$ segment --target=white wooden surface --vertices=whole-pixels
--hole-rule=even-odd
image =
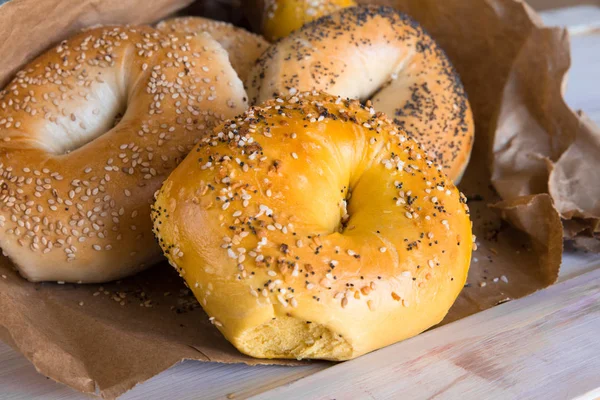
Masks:
[[[323,364],[295,368],[268,366],[225,365],[212,363],[184,362],[140,385],[122,396],[122,400],[143,399],[190,399],[247,398],[257,395],[259,399],[325,398],[329,399],[366,398],[416,398],[507,399],[511,398],[580,399],[600,399],[600,259],[589,256],[566,257],[560,276],[561,284],[526,298],[507,303],[355,360],[324,369]],[[543,16],[548,25],[568,25],[572,34],[572,66],[566,98],[571,107],[585,110],[595,122],[600,123],[600,29],[589,29],[600,27],[600,7],[587,6],[545,12]],[[87,397],[41,376],[27,360],[4,344],[0,342],[0,399],[82,399]],[[575,310],[586,310],[574,316],[570,313]],[[482,326],[475,335],[472,326]],[[528,379],[523,379],[524,370],[528,373]],[[581,355],[586,347],[586,356]]]

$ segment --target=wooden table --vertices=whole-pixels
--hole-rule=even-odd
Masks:
[[[525,298],[506,303],[356,359],[327,368],[321,364],[299,367],[227,365],[212,363],[184,362],[147,381],[122,396],[122,400],[243,398],[270,399],[348,399],[352,398],[393,399],[514,399],[600,399],[600,256],[565,254],[559,284]],[[547,24],[568,26],[572,36],[572,66],[566,98],[569,105],[576,109],[582,109],[600,125],[600,6],[591,5],[543,12],[543,17]],[[0,342],[0,399],[80,399],[86,397],[37,373],[32,365],[22,356]]]

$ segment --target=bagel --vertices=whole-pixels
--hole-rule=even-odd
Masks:
[[[179,271],[213,322],[235,347],[249,356],[264,358],[310,358],[346,360],[417,334],[442,320],[466,281],[473,241],[466,200],[438,166],[428,160],[421,147],[381,113],[353,101],[320,93],[306,93],[287,98],[271,100],[216,128],[213,137],[204,139],[174,171],[157,194],[152,213],[155,234],[170,263]]]
[[[357,5],[354,0],[258,0],[253,2],[253,6],[263,10],[262,16],[260,14],[262,32],[269,40],[273,41],[286,36],[306,23],[343,8]]]
[[[179,17],[166,20],[161,22],[157,25],[157,29],[168,32],[189,35],[195,35],[205,32],[209,33],[228,52],[230,61],[242,81],[246,79],[249,72],[261,54],[265,51],[269,44],[264,38],[228,23],[200,17]]]
[[[113,26],[88,30],[62,42],[24,67],[0,94],[0,246],[24,277],[32,281],[98,282],[116,279],[135,273],[158,259],[161,252],[153,237],[149,212],[153,194],[172,170],[202,136],[216,125],[246,109],[245,92],[222,47],[207,34],[186,38],[147,27],[123,27]]]
[[[400,128],[419,141],[428,152],[430,158],[443,166],[445,171],[455,182],[459,182],[469,160],[474,138],[474,125],[471,109],[459,77],[443,51],[418,24],[407,16],[388,7],[363,6],[348,8],[316,20],[271,46],[257,62],[246,85],[252,104],[257,104],[275,96],[283,96],[296,91],[319,90],[344,97],[371,100],[375,109],[388,115]]]

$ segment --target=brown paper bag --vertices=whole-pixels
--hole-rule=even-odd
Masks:
[[[462,77],[476,116],[476,143],[472,160],[461,186],[469,200],[478,247],[474,254],[467,285],[444,322],[455,320],[511,299],[519,298],[553,283],[557,277],[561,258],[563,229],[555,203],[563,213],[572,209],[555,200],[568,193],[562,184],[575,155],[581,157],[597,137],[588,121],[574,114],[564,104],[559,94],[563,75],[569,63],[568,38],[563,30],[541,28],[533,12],[520,2],[509,0],[466,1],[462,0],[398,0],[376,2],[395,6],[411,15],[425,26],[448,53]],[[134,277],[107,285],[31,284],[19,277],[6,259],[0,259],[0,337],[31,360],[41,373],[81,391],[113,398],[183,359],[220,362],[275,363],[280,361],[251,359],[238,353],[208,321],[206,316],[174,271],[164,263]],[[14,0],[0,7],[0,33],[4,39],[0,46],[0,81],[5,83],[20,66],[44,49],[82,27],[104,23],[139,23],[155,21],[184,6],[189,0],[109,0],[101,2],[85,0]],[[563,138],[554,153],[545,152],[544,141],[557,136]],[[519,150],[508,156],[502,143],[514,136]],[[591,228],[584,220],[569,226],[569,232],[581,233]],[[522,155],[533,142],[542,158],[533,160]],[[539,70],[552,69],[552,73],[539,77]],[[239,11],[219,13],[239,17]],[[514,192],[507,192],[507,187],[521,188]],[[565,125],[553,125],[556,120],[562,120]],[[507,170],[506,158],[514,168]],[[207,1],[197,9],[206,10]],[[219,11],[226,1],[219,0]],[[536,75],[535,82],[527,78]]]

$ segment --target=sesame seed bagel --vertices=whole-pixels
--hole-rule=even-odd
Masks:
[[[243,81],[246,79],[251,69],[261,54],[265,51],[269,44],[264,38],[228,23],[199,17],[180,17],[166,20],[161,22],[157,25],[157,29],[168,32],[179,33],[186,35],[196,35],[205,32],[209,33],[215,40],[219,42],[228,53],[231,64]]]
[[[263,10],[261,17],[262,32],[268,39],[272,41],[286,36],[306,23],[345,7],[356,6],[355,0],[256,0],[249,2],[252,6]]]
[[[161,250],[154,241],[149,214],[153,193],[205,132],[246,108],[245,93],[242,83],[232,68],[222,47],[207,34],[189,38],[164,33],[149,27],[121,27],[113,26],[88,30],[62,42],[23,68],[0,94],[0,246],[24,277],[32,281],[103,282],[135,273],[159,258]]]
[[[155,233],[167,258],[185,279],[211,319],[228,340],[243,353],[259,358],[309,358],[345,360],[413,336],[441,321],[460,292],[466,280],[472,247],[471,224],[465,199],[437,165],[428,160],[420,146],[383,115],[352,101],[320,93],[308,93],[269,101],[218,127],[214,136],[203,140],[168,178],[157,195],[152,211]]]
[[[375,109],[385,113],[401,128],[423,145],[431,159],[442,165],[445,171],[455,182],[459,181],[469,160],[474,138],[474,123],[469,103],[460,79],[444,52],[418,24],[407,16],[389,7],[362,6],[349,8],[316,20],[271,46],[258,61],[245,85],[253,105],[275,96],[307,90],[320,90],[343,97],[371,100]]]

